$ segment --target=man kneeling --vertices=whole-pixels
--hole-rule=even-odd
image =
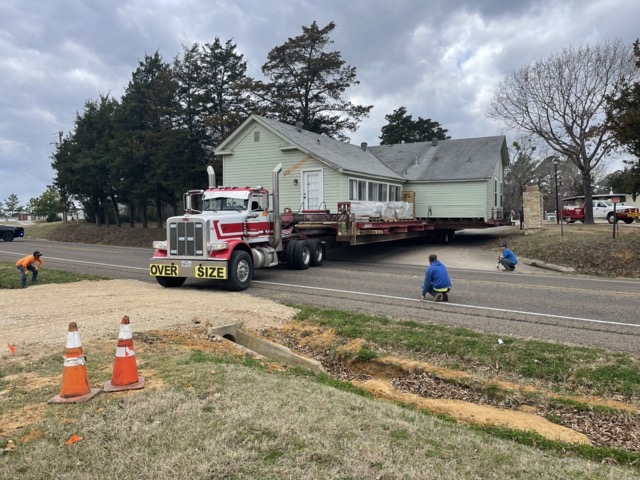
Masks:
[[[450,278],[446,267],[437,259],[437,255],[433,254],[429,254],[429,266],[426,271],[424,281],[422,287],[422,295],[420,300],[424,301],[427,293],[434,297],[434,302],[448,301],[448,293],[452,287]]]

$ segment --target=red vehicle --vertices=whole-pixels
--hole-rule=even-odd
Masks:
[[[403,219],[387,221],[380,219],[359,219],[351,212],[351,202],[339,202],[337,215],[325,211],[304,211],[295,214],[287,207],[279,215],[279,174],[282,168],[280,164],[272,172],[273,191],[271,195],[264,187],[217,187],[213,168],[208,166],[209,186],[208,190],[193,190],[186,193],[184,198],[185,214],[167,219],[167,240],[153,242],[154,253],[148,270],[162,287],[180,287],[187,278],[222,280],[230,290],[243,290],[249,287],[255,269],[273,267],[284,264],[293,269],[305,269],[322,265],[325,255],[325,242],[357,244],[372,243],[434,234],[435,225],[425,220]]]
[[[640,217],[640,213],[638,208],[625,205],[626,198],[626,194],[594,194],[592,198],[594,220],[602,220],[606,219],[611,224],[621,221],[629,224]],[[584,222],[585,217],[584,196],[578,196],[563,198],[562,219],[568,223],[573,223],[577,221]],[[617,200],[615,204],[611,200]]]

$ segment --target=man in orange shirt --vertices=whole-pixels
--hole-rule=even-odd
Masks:
[[[32,254],[27,256],[20,259],[16,262],[16,267],[21,273],[21,282],[22,288],[26,288],[27,279],[27,275],[28,271],[32,271],[32,279],[31,284],[35,283],[37,279],[39,266],[41,266],[43,262],[41,258],[42,254],[38,251],[36,251]]]

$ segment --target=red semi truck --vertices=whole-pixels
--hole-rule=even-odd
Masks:
[[[435,225],[425,220],[411,219],[384,220],[379,218],[364,218],[356,216],[351,210],[351,202],[339,202],[336,215],[326,211],[304,211],[295,214],[287,207],[279,215],[279,174],[282,168],[280,164],[272,171],[272,195],[264,187],[217,187],[213,167],[208,167],[209,189],[188,191],[184,197],[185,214],[167,219],[167,239],[153,242],[154,253],[148,269],[162,287],[179,287],[189,278],[224,281],[228,289],[239,291],[249,288],[255,269],[274,267],[283,263],[294,270],[323,265],[327,242],[347,243],[351,245],[380,242],[435,234]]]

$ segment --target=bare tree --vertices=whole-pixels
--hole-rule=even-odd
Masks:
[[[558,53],[515,71],[510,74],[497,85],[488,113],[488,117],[502,121],[509,127],[540,136],[555,152],[571,161],[580,170],[586,203],[585,223],[593,223],[591,172],[616,146],[615,138],[605,127],[606,95],[616,94],[624,78],[629,79],[635,75],[632,49],[617,40],[577,48],[569,47]]]

